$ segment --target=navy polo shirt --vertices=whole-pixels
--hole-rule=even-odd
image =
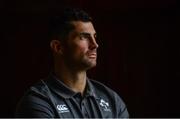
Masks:
[[[129,116],[127,109],[124,102],[122,100],[114,91],[102,84],[94,80],[87,78],[87,83],[84,96],[82,98],[82,95],[73,91],[62,82],[55,77],[55,76],[51,74],[47,79],[43,80],[42,80],[30,88],[26,93],[18,104],[15,116],[17,117],[46,118],[128,118]]]

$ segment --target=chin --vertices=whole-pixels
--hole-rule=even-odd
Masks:
[[[84,63],[84,67],[87,71],[88,70],[92,68],[96,67],[96,62],[92,62],[94,63],[90,62],[85,64]]]
[[[96,63],[93,63],[89,65],[88,68],[89,69],[96,67]]]
[[[96,60],[92,60],[88,59],[89,60],[82,60],[81,65],[83,68],[84,69],[88,70],[89,69],[94,68],[96,66],[97,62]]]

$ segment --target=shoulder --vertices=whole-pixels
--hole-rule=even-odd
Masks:
[[[47,93],[49,93],[49,89],[46,82],[43,80],[41,80],[39,81],[30,87],[26,93],[27,94],[35,94],[40,95],[44,97],[48,97],[46,96],[50,94]]]
[[[119,96],[116,92],[102,83],[98,81],[91,79],[90,78],[90,82],[91,82],[96,93],[96,94],[100,96],[100,95],[104,96],[108,96],[109,98],[109,96],[114,98],[118,98]]]
[[[21,99],[20,102],[27,102],[25,103],[29,102],[30,104],[30,102],[35,103],[41,103],[43,99],[45,101],[49,100],[48,92],[49,94],[48,87],[47,88],[46,83],[42,80],[41,80],[39,81],[38,82],[34,84],[30,87],[29,88],[25,93]]]
[[[97,81],[90,79],[90,81],[94,89],[94,92],[96,96],[100,99],[100,103],[102,99],[104,101],[110,105],[114,113],[117,114],[117,117],[128,117],[128,115],[129,115],[125,104],[121,97],[113,90],[112,89]]]
[[[111,95],[117,95],[117,93],[113,90],[102,83],[98,81],[91,79],[90,80],[91,85],[92,83],[93,88],[96,92],[97,93],[105,93]]]
[[[21,99],[18,103],[17,108],[16,106],[16,111],[15,116],[18,117],[52,117],[54,115],[52,110],[51,107],[50,99],[48,95],[48,90],[46,85],[42,80],[40,81],[29,88]]]

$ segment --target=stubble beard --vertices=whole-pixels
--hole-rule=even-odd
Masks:
[[[97,62],[97,59],[96,58],[94,59],[89,58],[87,55],[84,55],[82,56],[78,59],[74,59],[73,57],[67,56],[66,56],[64,60],[66,65],[71,69],[76,70],[85,70],[86,71],[96,66]]]
[[[90,69],[96,66],[97,62],[96,59],[91,59],[86,56],[86,57],[83,59],[82,64],[86,70]]]

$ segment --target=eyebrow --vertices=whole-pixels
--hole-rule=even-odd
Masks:
[[[90,33],[85,32],[81,32],[80,35],[86,36],[90,36]],[[97,33],[92,34],[95,36],[97,36]]]

